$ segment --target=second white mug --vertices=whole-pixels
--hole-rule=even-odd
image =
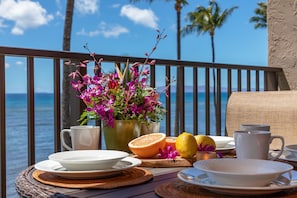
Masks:
[[[269,159],[274,160],[278,158],[282,153],[284,149],[284,138],[281,136],[272,136],[270,132],[271,131],[235,131],[234,136],[235,145],[236,149],[236,154],[237,158],[242,159],[265,159],[263,160]],[[274,139],[278,139],[282,142],[280,150],[279,148],[279,153],[275,156],[271,156],[269,152],[270,145]]]
[[[243,131],[270,131],[270,125],[266,124],[241,124],[240,126],[240,130]]]

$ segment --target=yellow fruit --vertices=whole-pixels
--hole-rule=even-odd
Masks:
[[[195,139],[193,135],[189,133],[185,132],[184,132],[178,136],[176,140],[176,149],[181,157],[187,158],[191,158],[192,157],[196,154],[197,150],[197,144]]]
[[[134,139],[128,143],[129,149],[136,155],[141,158],[149,158],[153,157],[159,153],[159,149],[164,149],[166,142],[165,143],[166,135],[162,133],[150,133],[152,134],[143,135],[139,137]]]
[[[206,135],[196,135],[195,137],[198,147],[198,148],[202,148],[206,145],[211,146],[213,146],[215,151],[216,147],[216,144],[214,140],[210,137]]]

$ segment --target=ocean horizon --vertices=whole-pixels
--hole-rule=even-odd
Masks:
[[[6,147],[7,151],[6,156],[7,158],[6,162],[7,170],[7,197],[19,197],[15,189],[15,179],[20,172],[28,167],[28,157],[27,152],[28,148],[27,131],[27,93],[6,93]],[[35,130],[36,162],[48,159],[48,155],[54,152],[54,97],[53,93],[35,93]],[[205,113],[204,109],[205,103],[205,94],[202,92],[198,92],[198,134],[205,134]],[[185,92],[185,116],[189,118],[193,116],[192,104],[193,102],[193,93]],[[222,94],[222,129],[225,129],[225,111],[228,93],[224,92]],[[192,119],[185,119],[185,131],[193,132],[193,123]],[[214,111],[212,103],[212,95],[211,97],[211,135],[214,135]],[[175,104],[175,93],[172,93],[171,106],[171,110],[174,114]],[[165,132],[165,120],[162,120],[160,126],[160,132]],[[160,99],[165,105],[165,95],[163,94]],[[171,123],[174,123],[174,117],[172,117]],[[104,139],[102,144],[105,149]],[[171,130],[173,134],[173,125]]]

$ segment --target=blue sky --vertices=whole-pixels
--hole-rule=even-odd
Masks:
[[[155,41],[156,29],[165,30],[167,38],[160,43],[157,50],[151,57],[165,59],[176,59],[176,13],[174,9],[174,1],[157,0],[150,4],[145,0],[132,4],[127,0],[76,0],[73,23],[71,46],[71,51],[78,52],[86,52],[83,46],[87,42],[90,49],[98,54],[119,55],[143,57],[145,53],[150,51]],[[62,50],[62,43],[66,0],[0,0],[0,45],[5,46],[40,49]],[[252,16],[259,0],[217,0],[222,10],[234,6],[239,6],[221,29],[217,29],[215,36],[216,62],[223,63],[253,65],[268,65],[268,36],[267,29],[255,29],[248,19]],[[181,38],[181,60],[211,62],[211,55],[210,38],[208,34],[199,35],[194,34]],[[6,58],[6,93],[13,93],[26,92],[26,62],[25,58],[10,57]],[[53,88],[51,75],[52,71],[50,62],[39,62],[35,70],[35,91],[40,92],[52,92]],[[185,19],[187,13],[192,11],[199,5],[208,6],[208,0],[188,0],[189,4],[182,9],[181,22],[182,27],[188,23]]]

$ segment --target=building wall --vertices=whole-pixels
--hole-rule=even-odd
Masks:
[[[281,76],[279,85],[281,90],[288,89],[297,90],[297,0],[268,0],[267,14],[268,30],[268,65],[272,67],[282,67],[285,74]]]

